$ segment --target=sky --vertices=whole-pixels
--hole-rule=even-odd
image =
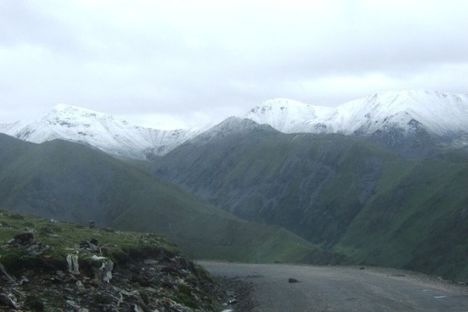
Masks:
[[[468,0],[435,1],[365,0],[256,1],[116,0],[0,0],[0,122],[37,118],[59,103],[75,105],[113,114],[143,125],[165,129],[196,126],[221,120],[231,115],[240,115],[270,98],[290,98],[312,104],[332,106],[377,92],[402,89],[425,89],[468,94]]]

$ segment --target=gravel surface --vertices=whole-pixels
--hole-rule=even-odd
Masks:
[[[245,264],[202,261],[198,262],[214,275],[227,282],[225,287],[234,293],[239,294],[238,303],[232,305],[234,311],[247,312],[320,312],[324,311],[345,312],[358,312],[413,311],[430,312],[434,311],[453,312],[468,312],[468,288],[448,283],[425,275],[391,269],[348,267],[290,265],[278,264]],[[247,305],[241,306],[247,300]]]

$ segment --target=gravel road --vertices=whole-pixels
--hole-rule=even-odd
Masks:
[[[426,312],[438,311],[449,312],[468,312],[468,288],[454,285],[420,274],[388,269],[348,267],[290,265],[276,264],[244,264],[200,261],[199,263],[215,276],[236,279],[251,284],[252,291],[251,296],[253,303],[252,312],[326,312],[353,312],[417,311]],[[289,278],[297,279],[299,283],[288,283]]]

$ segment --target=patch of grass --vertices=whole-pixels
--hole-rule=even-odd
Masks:
[[[79,248],[80,242],[94,239],[98,241],[104,256],[121,259],[133,252],[158,252],[162,250],[173,253],[179,253],[178,248],[161,237],[153,234],[147,234],[117,231],[111,232],[96,228],[89,228],[68,223],[48,220],[30,216],[21,216],[0,210],[0,251],[0,262],[4,264],[8,270],[16,270],[28,267],[49,269],[66,268],[66,255],[79,251],[80,262],[87,262],[95,254]],[[11,246],[8,241],[16,235],[26,231],[34,232],[35,240],[43,245],[47,245],[48,249],[37,256],[33,255],[25,248]],[[27,220],[27,226],[25,226],[25,220]]]

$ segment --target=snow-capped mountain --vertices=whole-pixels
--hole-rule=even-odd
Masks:
[[[30,142],[39,143],[55,139],[63,139],[88,144],[110,154],[121,157],[145,159],[154,155],[164,155],[183,143],[201,134],[199,143],[215,136],[219,137],[235,131],[256,127],[255,123],[268,125],[282,132],[289,133],[339,133],[347,135],[367,135],[391,133],[393,142],[406,135],[422,130],[432,135],[447,138],[450,146],[468,146],[468,95],[450,94],[432,91],[401,91],[379,93],[364,98],[351,101],[336,107],[317,106],[286,99],[273,99],[251,109],[243,116],[229,118],[212,128],[204,127],[186,130],[159,130],[133,125],[124,120],[102,113],[79,107],[68,105],[57,105],[52,111],[36,121],[29,123],[19,122],[7,124],[0,124],[0,133],[5,133]]]
[[[398,129],[404,133],[408,133],[419,127],[434,135],[443,136],[464,133],[468,133],[468,95],[450,94],[433,91],[400,91],[379,93],[364,98],[351,101],[334,108],[311,105],[291,100],[281,99],[267,101],[262,105],[250,110],[244,117],[261,124],[267,124],[282,132],[291,133],[298,132],[355,134],[367,135],[391,129]]]
[[[307,123],[313,120],[320,120],[328,117],[333,112],[333,108],[330,107],[316,106],[289,99],[279,98],[281,99],[273,99],[265,101],[262,105],[252,108],[244,117],[261,124],[267,124],[280,131],[285,133],[304,132],[310,132]]]
[[[184,142],[198,134],[200,130],[160,130],[142,127],[133,125],[124,120],[102,113],[75,106],[61,104],[54,107],[52,111],[34,122],[26,124],[20,122],[0,125],[0,132],[31,142],[40,143],[56,139],[61,139],[88,144],[110,154],[122,157],[144,159],[151,155],[163,155]]]

